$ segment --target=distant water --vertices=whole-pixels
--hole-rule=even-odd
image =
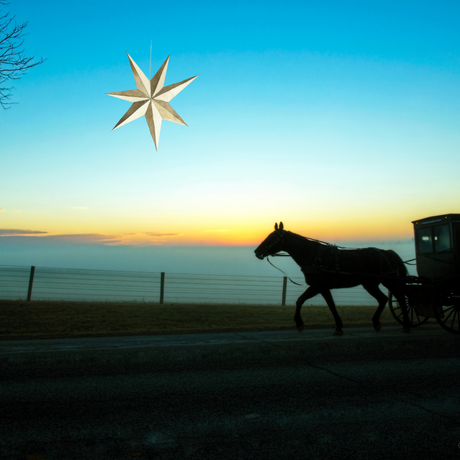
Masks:
[[[159,272],[209,274],[257,276],[276,276],[281,274],[266,261],[258,260],[254,254],[255,247],[196,246],[190,247],[154,246],[145,247],[82,245],[45,245],[31,244],[29,237],[21,240],[25,244],[8,244],[8,238],[0,238],[0,265],[40,266],[45,267]],[[393,249],[405,260],[415,258],[414,242],[406,241],[351,243],[341,245],[348,247],[377,247],[383,249]],[[302,276],[299,267],[289,258],[273,258],[272,262],[290,276]],[[414,267],[408,267],[411,274],[416,274]]]

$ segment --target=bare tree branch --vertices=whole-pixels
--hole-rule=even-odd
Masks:
[[[6,81],[19,79],[30,69],[46,61],[42,58],[37,62],[33,62],[34,57],[28,57],[24,55],[23,44],[24,29],[27,27],[27,22],[18,25],[15,20],[15,16],[10,17],[10,12],[0,16],[0,104],[6,110],[12,103],[10,100],[13,87],[3,87]],[[0,5],[8,5],[7,1],[0,1]]]

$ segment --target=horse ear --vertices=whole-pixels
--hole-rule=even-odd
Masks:
[[[279,230],[283,230],[284,228],[284,226],[282,222],[280,222]]]
[[[276,222],[274,227],[276,231],[277,229],[278,231],[278,225]]]

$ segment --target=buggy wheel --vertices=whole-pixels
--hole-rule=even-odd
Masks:
[[[442,280],[436,287],[433,297],[433,308],[436,319],[441,326],[442,327],[449,332],[455,334],[460,334],[460,275],[452,275]]]
[[[416,311],[415,306],[409,297],[405,295],[407,310],[410,322],[410,327],[417,327],[425,323],[428,319],[427,317],[419,316]],[[396,321],[402,325],[404,325],[403,320],[403,311],[397,299],[393,295],[390,290],[388,294],[389,299],[388,301],[390,310],[392,314]]]

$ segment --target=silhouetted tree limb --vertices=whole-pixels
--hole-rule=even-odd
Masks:
[[[23,44],[24,30],[28,23],[18,24],[14,21],[15,16],[10,17],[9,12],[4,15],[0,16],[0,103],[5,110],[13,103],[8,100],[10,100],[12,87],[8,87],[4,86],[6,81],[20,79],[29,69],[43,63],[45,59],[41,58],[38,62],[32,62],[34,57],[26,57],[22,48]],[[5,1],[0,1],[0,6],[9,4]]]

